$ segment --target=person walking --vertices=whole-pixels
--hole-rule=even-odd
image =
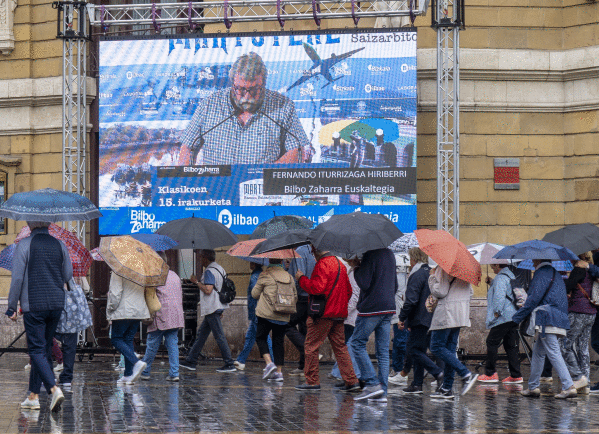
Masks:
[[[587,252],[578,256],[580,260],[570,274],[569,278],[565,282],[568,295],[568,318],[570,322],[570,328],[567,332],[566,336],[559,341],[562,354],[578,393],[586,394],[590,392],[589,384],[590,376],[590,364],[589,343],[591,332],[597,312],[597,308],[591,301],[592,290],[594,278],[587,266],[592,262],[592,252]]]
[[[531,364],[531,370],[527,388],[520,393],[525,397],[540,397],[540,378],[545,358],[549,358],[553,367],[557,371],[563,390],[554,397],[560,399],[575,397],[577,392],[562,356],[558,339],[566,334],[570,326],[568,315],[568,304],[565,284],[559,273],[554,269],[550,261],[533,260],[535,271],[529,289],[526,302],[512,317],[512,321],[519,324],[529,315],[533,315],[535,329],[537,334],[533,349]]]
[[[430,270],[429,282],[430,294],[438,300],[431,322],[431,340],[430,347],[433,354],[445,363],[443,383],[430,397],[444,399],[453,399],[453,386],[455,372],[459,375],[463,383],[461,395],[466,394],[476,382],[479,374],[472,374],[468,369],[457,357],[456,352],[461,327],[470,327],[470,303],[473,291],[469,283],[448,274],[440,267],[436,267]]]
[[[498,350],[502,343],[508,359],[508,368],[511,375],[501,381],[505,384],[515,384],[523,382],[520,369],[519,348],[519,337],[517,324],[512,321],[512,317],[517,310],[515,303],[516,299],[512,289],[512,282],[516,277],[506,264],[491,264],[491,268],[496,275],[494,279],[487,277],[487,282],[490,286],[487,295],[487,305],[486,328],[490,330],[486,340],[487,350],[487,355],[484,375],[479,376],[478,381],[486,383],[497,383],[499,379],[496,369]]]
[[[404,303],[407,286],[408,275],[407,266],[397,266],[397,273],[398,289],[395,294],[396,313],[392,316],[391,323],[393,333],[391,363],[391,367],[389,375],[388,382],[397,385],[407,385],[408,375],[412,368],[413,362],[412,358],[408,351],[409,329],[400,327],[399,315]]]
[[[181,281],[179,277],[173,270],[169,270],[165,285],[156,288],[156,294],[161,306],[160,310],[156,312],[153,322],[147,327],[147,346],[145,354],[142,359],[147,365],[140,377],[144,380],[149,380],[150,378],[152,364],[162,342],[164,340],[168,352],[169,362],[169,372],[166,377],[166,381],[176,382],[179,381],[179,358],[178,335],[179,329],[184,327],[184,318]],[[167,255],[163,252],[157,252],[162,259],[167,263]]]
[[[297,295],[294,278],[288,272],[284,270],[281,259],[269,259],[269,265],[260,275],[251,292],[252,297],[258,300],[256,309],[257,325],[256,341],[261,354],[266,364],[264,370],[263,379],[268,379],[278,382],[283,382],[282,366],[284,366],[284,345],[285,331],[290,318],[290,313],[282,313],[277,310],[277,294],[281,291],[295,294],[292,303],[294,309],[297,301]],[[274,356],[274,363],[271,357],[267,339],[272,330],[272,349]]]
[[[134,384],[139,378],[147,365],[136,356],[134,345],[134,338],[138,330],[140,321],[150,319],[150,313],[145,300],[145,288],[112,272],[111,273],[106,311],[107,318],[111,325],[110,335],[111,343],[123,356],[125,360],[125,369],[122,377],[118,380],[116,384]]]
[[[12,264],[12,273],[6,315],[13,321],[17,322],[17,311],[19,303],[22,311],[28,350],[31,362],[29,385],[29,395],[21,404],[22,409],[40,409],[39,396],[42,383],[51,396],[50,411],[58,411],[64,398],[62,390],[57,386],[52,368],[51,350],[55,333],[65,302],[64,286],[73,276],[72,265],[68,251],[63,242],[51,236],[48,231],[49,222],[27,222],[31,231],[31,235],[21,240],[16,247]]]
[[[221,352],[225,365],[217,369],[216,372],[230,373],[236,371],[229,346],[222,325],[222,313],[230,306],[220,302],[219,293],[222,287],[226,273],[223,267],[216,263],[216,254],[214,250],[199,250],[200,263],[204,268],[204,272],[200,281],[194,275],[190,276],[190,280],[200,288],[200,299],[201,315],[205,317],[198,329],[195,340],[184,361],[180,363],[181,367],[191,371],[195,371],[198,359],[205,343],[211,333],[212,333]]]
[[[297,271],[295,276],[303,290],[313,296],[325,296],[325,305],[322,317],[314,316],[309,317],[307,321],[307,333],[305,343],[305,366],[304,371],[306,383],[294,387],[301,391],[320,390],[319,371],[319,349],[323,342],[328,337],[340,370],[345,386],[342,390],[352,392],[360,389],[359,382],[353,370],[351,360],[345,344],[344,333],[344,321],[348,314],[348,305],[352,292],[345,266],[341,262],[338,258],[326,251],[320,251],[312,247],[312,252],[317,260],[311,278],[306,277],[301,270]]]
[[[426,309],[426,301],[430,294],[429,281],[430,268],[428,264],[428,256],[419,248],[415,247],[408,250],[411,268],[408,278],[405,300],[399,314],[398,328],[403,329],[409,328],[410,332],[407,344],[408,351],[413,361],[414,378],[412,382],[407,388],[403,389],[404,393],[415,394],[421,394],[425,369],[436,379],[438,389],[443,384],[443,370],[428,357],[426,352],[430,344],[430,337],[429,330],[433,314]]]
[[[242,371],[245,369],[245,365],[251,351],[256,341],[257,325],[257,318],[255,313],[258,300],[252,297],[252,290],[255,285],[262,270],[262,265],[254,262],[249,262],[250,270],[251,270],[250,279],[247,290],[247,298],[248,328],[244,340],[244,346],[234,362],[234,364],[237,370]],[[272,342],[269,334],[267,339],[267,343],[271,357],[272,359]]]
[[[358,401],[368,399],[385,402],[388,389],[390,324],[391,318],[396,311],[395,304],[395,295],[398,285],[396,275],[396,269],[395,256],[389,248],[367,251],[354,272],[355,280],[361,290],[357,307],[358,315],[352,341],[352,346],[364,385],[363,392],[353,399]],[[371,333],[375,333],[375,349],[378,366],[378,378],[367,351],[366,346]]]

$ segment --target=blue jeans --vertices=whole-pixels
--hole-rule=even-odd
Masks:
[[[230,349],[224,333],[221,320],[222,310],[218,310],[213,313],[205,316],[203,321],[198,329],[196,339],[186,358],[186,362],[196,364],[202,349],[211,332],[212,332],[218,346],[221,352],[222,357],[226,365],[233,365],[233,362]]]
[[[407,344],[410,332],[406,329],[402,330],[399,329],[398,324],[393,324],[393,341],[391,362],[391,366],[395,372],[400,373],[404,368],[404,362],[407,366],[412,364],[408,363]],[[410,369],[405,369],[407,373]]]
[[[362,316],[358,316],[353,334],[351,340],[351,346],[354,352],[355,359],[360,371],[361,379],[365,382],[366,386],[373,386],[380,384],[386,394],[388,386],[389,364],[390,321],[392,316],[391,314],[383,314],[385,315]],[[375,351],[378,364],[378,382],[376,373],[367,351],[366,347],[369,337],[374,331],[375,335]]]
[[[169,360],[169,377],[177,377],[179,374],[179,359],[178,336],[178,328],[172,328],[174,329],[160,330],[156,330],[147,334],[147,348],[142,361],[148,364],[142,375],[150,375],[151,371],[151,366],[162,342],[163,338],[168,352]]]
[[[125,367],[124,376],[131,376],[133,372],[133,366],[139,361],[135,353],[133,340],[138,330],[140,319],[123,319],[121,320],[113,320],[111,328],[111,343],[123,356],[125,360]]]
[[[254,345],[256,340],[257,326],[257,318],[255,314],[249,324],[245,337],[244,347],[239,354],[236,360],[240,363],[245,364]],[[271,359],[273,358],[272,343],[270,334],[267,339],[267,342]]]
[[[55,338],[62,343],[63,363],[64,368],[59,377],[59,383],[63,384],[68,383],[72,383],[73,377],[73,372],[76,355],[77,343],[77,333],[67,333],[63,334],[56,334]]]
[[[545,333],[543,338],[543,334],[537,334],[536,340],[533,349],[531,364],[531,371],[528,383],[529,390],[533,390],[539,387],[540,383],[540,378],[546,357],[550,360],[551,364],[557,371],[563,390],[570,388],[573,384],[570,374],[562,355],[558,338],[556,334]]]
[[[46,311],[28,312],[24,314],[24,323],[27,339],[28,351],[31,361],[31,367],[29,385],[29,391],[35,394],[40,394],[42,382],[49,394],[56,383],[52,367],[52,351],[53,339],[62,311],[62,310]]]
[[[444,379],[443,390],[452,390],[455,371],[462,378],[468,376],[470,372],[465,365],[460,362],[456,355],[456,351],[460,330],[459,328],[444,329],[431,331],[431,341],[430,346],[431,352],[445,363],[444,374]]]
[[[361,380],[360,369],[357,363],[352,345],[352,341],[353,335],[351,336],[347,342],[347,347],[351,360],[355,375],[359,379]],[[342,378],[337,362],[336,361],[332,369],[331,374],[332,375],[337,378]]]

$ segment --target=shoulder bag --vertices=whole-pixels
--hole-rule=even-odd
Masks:
[[[520,333],[525,336],[534,337],[535,332],[533,327],[531,327],[531,319],[533,312],[530,313],[520,324]],[[554,278],[555,280],[556,271],[557,270],[553,269],[553,275],[551,280],[539,304],[539,306],[541,305],[550,288],[553,286]]]
[[[338,265],[338,271],[337,276],[331,288],[326,296],[320,294],[318,295],[310,295],[309,297],[308,314],[311,318],[316,319],[321,318],[324,314],[324,313],[328,299],[337,283],[340,275],[340,263],[337,259]]]

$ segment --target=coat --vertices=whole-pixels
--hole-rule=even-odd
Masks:
[[[512,317],[512,321],[519,323],[523,321],[536,308],[540,306],[545,307],[541,310],[537,311],[535,318],[535,326],[540,326],[543,331],[548,326],[569,330],[570,324],[568,317],[568,302],[565,284],[559,272],[555,271],[550,263],[543,263],[537,269],[530,284],[526,302]]]
[[[453,328],[470,327],[470,304],[473,293],[472,287],[469,283],[451,276],[446,273],[441,267],[437,267],[434,274],[430,275],[429,280],[430,293],[438,299],[438,303],[433,315],[429,331]]]
[[[88,302],[81,287],[72,278],[69,283],[69,291],[65,291],[65,306],[60,318],[56,331],[56,333],[65,334],[77,333],[81,331],[85,330],[93,324]]]
[[[347,270],[340,260],[331,255],[325,255],[316,263],[310,279],[305,276],[300,276],[299,283],[301,288],[311,295],[326,295],[330,293],[324,312],[323,318],[341,318],[345,319],[348,315],[348,304],[352,294],[352,289],[349,280]],[[339,276],[337,283],[334,288],[332,287],[338,274]]]
[[[429,281],[430,268],[428,264],[418,263],[414,267],[408,278],[407,287],[405,295],[405,300],[399,315],[399,321],[405,322],[405,326],[409,328],[419,326],[428,328],[430,327],[433,314],[427,311],[425,304],[427,299],[430,294]]]
[[[396,313],[395,295],[398,288],[395,257],[392,251],[387,248],[367,251],[364,255],[360,264],[355,270],[354,275],[356,281],[361,290],[360,297],[358,303],[358,311],[360,316],[384,315],[388,314],[392,315]]]
[[[290,314],[285,314],[274,312],[273,307],[277,291],[277,284],[291,285],[297,299],[297,293],[294,278],[280,266],[273,265],[268,267],[261,272],[256,283],[251,291],[252,297],[259,300],[256,307],[256,316],[265,319],[285,322],[289,322],[290,318]]]
[[[143,320],[151,318],[145,299],[145,291],[144,287],[123,278],[112,272],[111,276],[106,308],[107,318],[110,321],[125,319],[136,319]]]
[[[493,280],[487,294],[487,307],[486,328],[490,329],[499,325],[512,321],[513,316],[517,310],[514,304],[514,296],[512,288],[511,280],[515,279],[515,275],[508,267],[504,267]],[[495,316],[496,312],[499,316]]]
[[[152,332],[158,330],[166,330],[184,327],[184,319],[181,281],[178,275],[174,271],[169,270],[165,285],[156,288],[156,294],[161,305],[161,309],[157,311],[153,322],[148,328],[147,332]]]

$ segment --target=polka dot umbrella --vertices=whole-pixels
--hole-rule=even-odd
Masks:
[[[447,273],[452,276],[470,283],[477,286],[480,282],[482,273],[480,264],[469,251],[465,245],[447,232],[442,230],[437,230],[422,229],[414,231],[418,241],[419,247],[443,269]]]

